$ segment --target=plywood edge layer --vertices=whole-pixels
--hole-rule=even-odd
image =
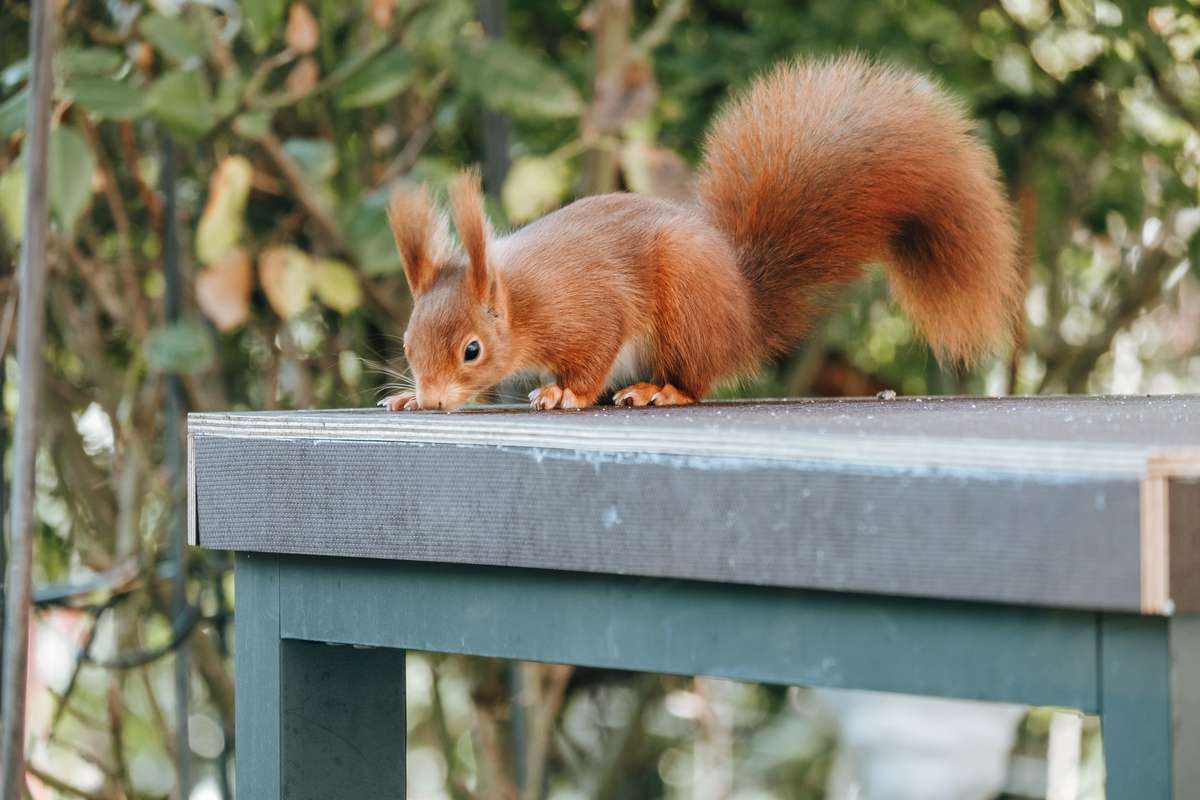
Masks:
[[[1141,483],[1140,535],[1141,583],[1142,612],[1148,614],[1169,615],[1173,612],[1169,583],[1169,533],[1168,478],[1161,476],[1147,476]]]
[[[194,546],[198,545],[198,531],[196,489],[196,467],[194,434],[189,431],[187,438],[186,490],[187,540],[188,544]]]
[[[1142,605],[1144,613],[1171,615],[1179,611],[1194,612],[1200,610],[1189,606],[1187,599],[1193,594],[1186,585],[1172,586],[1172,548],[1183,549],[1175,557],[1189,557],[1191,543],[1182,540],[1186,532],[1173,530],[1171,508],[1172,481],[1200,481],[1200,448],[1184,448],[1152,451],[1147,457],[1146,475],[1142,482],[1141,533],[1141,545]],[[1186,608],[1177,608],[1176,599],[1183,591]],[[1176,579],[1184,577],[1176,569]]]
[[[1192,448],[1185,447],[1166,450],[1157,450],[1150,453],[1147,458],[1147,475],[1152,477],[1173,478],[1188,478],[1193,479],[1200,478],[1200,448]]]

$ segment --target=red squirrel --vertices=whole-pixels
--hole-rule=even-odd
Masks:
[[[681,405],[701,400],[718,381],[750,375],[763,359],[784,353],[808,329],[829,290],[856,280],[865,264],[884,261],[895,296],[940,359],[961,364],[1009,337],[1023,295],[1012,216],[991,151],[974,137],[962,105],[922,75],[855,56],[780,63],[719,112],[708,131],[692,202],[683,204],[625,192],[585,197],[503,237],[493,233],[485,217],[478,172],[466,172],[449,187],[450,208],[462,247],[454,246],[426,187],[399,190],[391,199],[389,217],[415,303],[403,341],[416,389],[381,401],[389,409],[454,409],[516,372],[543,371],[554,379],[529,394],[534,409],[590,407],[607,390],[631,382],[612,396],[618,405]]]

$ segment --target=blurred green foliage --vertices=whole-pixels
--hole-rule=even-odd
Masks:
[[[723,389],[723,395],[864,394],[891,387],[902,392],[1194,391],[1200,388],[1200,297],[1196,231],[1200,226],[1200,22],[1194,5],[1078,0],[811,2],[705,0],[479,3],[503,12],[504,34],[490,37],[469,0],[339,0],[215,2],[110,0],[63,5],[51,145],[52,236],[46,418],[39,484],[38,582],[74,581],[133,562],[149,577],[100,623],[116,632],[95,645],[100,651],[156,646],[170,633],[164,582],[156,577],[174,503],[163,467],[164,375],[181,372],[191,410],[366,405],[395,370],[408,299],[383,209],[391,187],[421,179],[440,189],[458,167],[484,161],[493,218],[499,228],[519,224],[578,195],[616,187],[682,198],[708,120],[726,96],[779,58],[859,50],[927,72],[962,98],[998,155],[1026,242],[1030,289],[1023,341],[964,372],[946,372],[930,357],[876,279],[847,292],[797,352],[764,367],[758,382]],[[163,708],[167,669],[158,661],[136,675],[83,666],[61,720],[51,723],[57,701],[45,695],[34,761],[57,760],[113,796],[163,796],[171,790]],[[4,291],[0,353],[12,355],[13,277],[23,214],[28,2],[12,1],[0,28],[0,284]],[[193,554],[191,599],[205,615],[194,636],[196,761],[218,764],[233,736],[227,624],[231,597],[226,558]],[[673,796],[664,759],[689,733],[647,743],[618,797]],[[170,222],[180,233],[185,318],[169,325],[164,316],[164,231]],[[812,759],[755,773],[770,797],[819,797],[822,776],[804,791],[791,770],[821,769],[828,747],[814,745]],[[44,611],[39,624],[72,655],[95,612]],[[474,782],[481,756],[470,739],[442,749],[435,725],[419,740],[446,753],[446,770]],[[478,688],[496,682],[497,670],[438,661],[486,714]],[[567,757],[565,746],[549,762],[554,776],[590,775],[600,749]],[[779,724],[780,696],[763,689],[756,726]],[[173,168],[177,216],[167,221],[159,182]],[[591,702],[588,685],[571,679],[563,708]],[[659,682],[647,690],[658,704],[685,686]],[[17,390],[10,376],[4,405],[11,415]],[[63,692],[62,674],[45,680]]]

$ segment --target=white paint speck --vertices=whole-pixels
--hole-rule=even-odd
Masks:
[[[619,511],[615,505],[610,505],[604,513],[602,520],[603,525],[607,529],[613,528],[621,524],[622,520]]]

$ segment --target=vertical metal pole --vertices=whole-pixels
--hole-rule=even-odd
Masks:
[[[164,430],[166,459],[170,485],[171,513],[169,553],[175,567],[171,609],[172,617],[178,620],[187,608],[187,553],[184,492],[185,482],[185,461],[180,424],[184,411],[183,387],[179,374],[167,374],[167,389]],[[176,157],[173,142],[164,134],[161,139],[162,165],[160,189],[163,196],[163,244],[165,288],[164,309],[166,322],[171,325],[180,319],[182,290],[180,271],[175,188],[176,174]],[[185,637],[178,645],[174,653],[175,729],[176,767],[181,800],[187,800],[190,792],[190,748],[188,732],[190,671],[188,641]]]
[[[506,115],[485,107],[483,111],[484,152],[482,175],[484,189],[490,195],[498,197],[509,168],[508,148],[509,120]],[[488,38],[502,38],[504,34],[504,0],[478,0],[477,10],[480,22]]]
[[[7,567],[3,685],[0,695],[0,753],[0,799],[19,800],[24,788],[25,703],[34,525],[34,472],[42,385],[48,219],[47,169],[52,87],[52,55],[55,32],[54,1],[35,0],[31,8],[30,58],[32,65],[25,140],[26,210],[19,274],[18,353],[20,392],[15,428],[15,450],[12,486],[9,561]]]
[[[3,407],[3,401],[6,377],[6,346],[0,350],[0,678],[2,678],[6,639],[4,634],[6,629],[5,621],[7,590],[7,532],[6,502],[8,488],[4,466],[6,462],[9,435],[6,412]],[[14,273],[12,291],[16,290]],[[4,706],[0,705],[0,713]]]

